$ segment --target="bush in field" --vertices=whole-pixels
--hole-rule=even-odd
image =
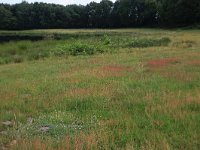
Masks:
[[[71,55],[75,56],[80,55],[92,55],[96,53],[102,53],[104,52],[102,48],[98,45],[97,46],[93,45],[85,44],[78,42],[77,43],[62,45],[63,46],[59,46],[53,50],[53,55],[60,56],[67,55]]]
[[[127,46],[130,47],[138,48],[142,47],[142,48],[146,47],[159,46],[166,46],[170,43],[170,39],[168,38],[162,38],[160,39],[135,39],[129,42],[128,42]]]
[[[83,55],[81,54],[86,55],[84,54],[93,55],[95,52],[95,48],[96,47],[92,46],[86,44],[76,43],[78,44],[74,44],[69,47],[69,50],[70,54],[75,56],[78,55]]]

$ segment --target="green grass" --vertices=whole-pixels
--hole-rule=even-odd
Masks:
[[[0,57],[3,63],[0,66],[0,122],[9,121],[13,122],[10,126],[0,125],[0,138],[1,148],[6,147],[10,149],[89,149],[199,149],[200,129],[200,46],[200,31],[186,30],[175,31],[142,29],[123,29],[121,30],[44,30],[22,31],[18,34],[27,34],[49,32],[47,33],[68,34],[90,34],[84,37],[79,36],[58,40],[46,40],[34,42],[28,41],[24,41],[12,42],[0,44]],[[39,129],[47,125],[50,129],[44,133]],[[6,64],[4,59],[10,59]],[[7,31],[2,31],[7,35]]]

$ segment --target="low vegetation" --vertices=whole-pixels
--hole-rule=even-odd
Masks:
[[[170,39],[168,38],[164,38],[160,39],[137,39],[131,40],[128,44],[129,47],[138,48],[136,47],[141,48],[156,46],[166,46],[170,43]]]
[[[4,32],[2,38],[2,43],[0,46],[1,51],[0,52],[0,64],[12,63],[13,62],[18,63],[29,60],[35,60],[42,59],[53,56],[65,57],[70,55],[74,56],[81,55],[91,55],[103,53],[112,53],[120,51],[121,48],[144,48],[156,46],[166,46],[170,43],[170,39],[168,37],[156,38],[149,36],[148,38],[144,38],[139,34],[135,35],[135,33],[130,33],[122,34],[110,32],[106,33],[105,32],[101,33],[97,32],[92,34],[84,33],[80,34],[76,33],[70,34],[58,34],[52,33],[46,34],[42,36],[40,34],[42,33],[36,33],[31,37],[32,32],[26,33],[22,33],[18,35]],[[9,38],[13,36],[11,35],[15,35],[14,36],[13,40],[8,42],[4,42]],[[29,40],[23,41],[26,36]],[[40,37],[40,40],[36,38],[36,37]],[[132,38],[127,37],[132,35]],[[12,42],[16,39],[17,41]]]
[[[89,30],[84,33],[80,30],[35,30],[16,32],[18,34],[38,34],[48,33],[48,38],[38,41],[14,41],[4,42],[0,44],[0,58],[1,62],[0,69],[0,148],[5,149],[99,149],[184,149],[199,149],[200,129],[200,43],[200,30],[177,30],[177,31],[145,29],[122,29],[120,30]],[[56,40],[52,38],[54,34],[62,38]],[[2,31],[5,36],[11,32]]]

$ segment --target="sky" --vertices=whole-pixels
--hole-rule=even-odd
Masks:
[[[73,4],[80,4],[85,5],[93,1],[98,2],[102,1],[100,0],[25,0],[30,3],[33,2],[39,2],[52,3],[64,5]],[[0,4],[1,3],[13,4],[22,2],[22,0],[0,0]],[[116,0],[110,0],[114,2]]]

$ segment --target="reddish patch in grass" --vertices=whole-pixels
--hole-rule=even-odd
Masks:
[[[134,70],[130,67],[121,66],[113,65],[106,65],[108,66],[104,66],[100,68],[97,72],[97,77],[104,77],[102,78],[107,77],[120,77],[124,76],[125,71],[126,72],[130,72]]]
[[[152,60],[148,62],[148,66],[153,67],[161,67],[166,66],[170,64],[175,64],[180,62],[179,59],[175,58],[165,58],[167,59],[162,59]]]
[[[58,77],[59,81],[60,80],[68,79],[71,83],[79,83],[83,80],[80,79],[77,79],[76,75],[81,75],[82,73],[82,76],[91,76],[99,78],[115,77],[119,77],[124,76],[125,73],[133,71],[133,68],[131,67],[122,66],[112,65],[105,65],[107,66],[103,66],[92,68],[84,68],[77,70],[73,69],[72,71],[68,72],[61,73]]]
[[[31,149],[44,150],[49,149],[47,150],[52,150],[51,148],[47,148],[49,147],[40,140],[42,139],[37,138],[33,141],[23,140],[21,139],[15,142],[17,143],[13,145],[10,145],[6,148],[11,149]]]
[[[200,64],[200,60],[193,60],[189,62],[190,65],[194,65],[197,66],[195,65],[199,66]]]
[[[99,136],[98,134],[94,132],[87,134],[82,132],[79,134],[72,138],[73,137],[66,136],[59,144],[57,149],[60,150],[74,150],[93,149],[98,149],[98,139],[100,139],[100,138],[104,140],[100,131]],[[54,144],[56,144],[52,141],[51,140],[43,141],[39,138],[36,139],[31,141],[24,139],[20,139],[17,144],[9,147],[7,148],[14,149],[23,149],[44,150],[53,150],[55,149]],[[105,134],[106,137],[104,138],[108,139],[107,136],[107,134]],[[107,140],[106,139],[106,144],[108,144]]]
[[[0,93],[1,98],[5,101],[13,99],[15,96],[16,98],[16,93],[14,92],[6,92],[1,94]]]
[[[124,76],[126,72],[131,72],[133,69],[130,67],[118,66],[112,65],[108,65],[110,66],[105,66],[99,67],[92,69],[88,70],[86,73],[86,75],[91,76],[93,76],[99,78],[117,77],[121,77]]]

